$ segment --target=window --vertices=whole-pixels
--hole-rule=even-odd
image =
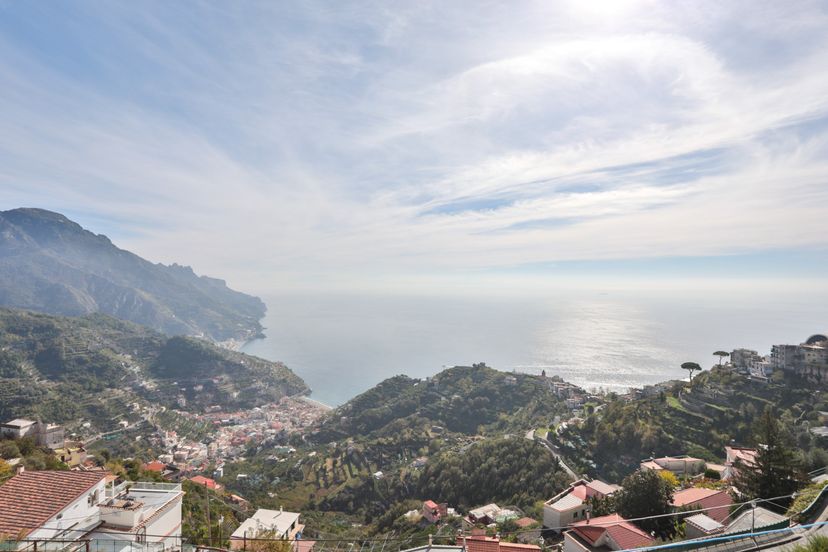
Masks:
[[[95,492],[89,494],[88,497],[88,505],[91,506],[95,505],[98,502],[99,494],[98,490],[93,491]]]

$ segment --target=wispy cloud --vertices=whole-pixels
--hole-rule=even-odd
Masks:
[[[828,245],[828,14],[821,3],[701,3],[680,7],[642,1],[575,2],[414,4],[408,6],[367,2],[338,7],[323,3],[84,5],[68,14],[58,5],[1,4],[0,16],[0,206],[37,205],[66,212],[153,260],[184,262],[252,289],[306,282],[483,271],[562,261],[752,254],[792,247],[823,251]]]

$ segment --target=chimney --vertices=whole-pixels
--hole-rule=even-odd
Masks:
[[[590,520],[591,516],[591,512],[592,511],[588,510],[586,512],[586,524],[589,525]]]
[[[283,512],[283,507],[280,503],[280,514],[284,513]]]
[[[16,466],[16,474],[21,474],[25,471],[25,467],[22,463]]]

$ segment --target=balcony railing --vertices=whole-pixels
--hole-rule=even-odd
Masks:
[[[145,491],[160,492],[182,492],[182,484],[161,482],[137,482],[125,481],[117,485],[111,485],[106,487],[104,497],[107,499],[113,498],[128,489],[137,491],[141,490]]]
[[[158,542],[145,543],[123,540],[103,540],[99,539],[91,540],[34,540],[4,541],[0,542],[0,551],[9,552],[170,552],[181,551],[184,546],[179,536],[174,544]]]
[[[146,490],[153,491],[176,492],[180,492],[182,489],[182,485],[177,483],[155,482],[131,482],[129,485],[131,490]]]

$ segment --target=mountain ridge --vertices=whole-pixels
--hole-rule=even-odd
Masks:
[[[51,422],[77,425],[80,419],[91,420],[98,429],[111,430],[118,419],[132,412],[131,404],[136,403],[202,413],[208,406],[218,405],[231,409],[250,409],[289,396],[306,395],[310,390],[303,380],[282,363],[269,361],[220,347],[206,340],[183,336],[169,337],[140,325],[98,313],[77,317],[54,316],[25,310],[0,308],[0,419],[39,416]]]
[[[230,289],[224,280],[196,274],[190,266],[153,263],[113,244],[107,236],[91,232],[62,214],[38,208],[19,208],[0,212],[0,305],[66,316],[79,316],[99,312],[144,325],[167,334],[203,336],[216,341],[251,339],[262,334],[261,321],[267,307],[259,298]]]

